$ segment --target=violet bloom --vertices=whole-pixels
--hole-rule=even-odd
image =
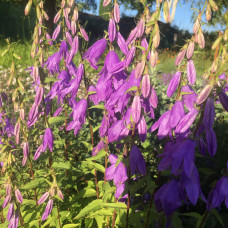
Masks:
[[[50,199],[47,204],[45,211],[42,216],[42,221],[46,220],[47,218],[50,214],[52,210],[53,206],[53,201],[54,200]]]
[[[61,54],[58,52],[55,53],[47,59],[47,61],[43,64],[46,65],[47,65],[47,69],[48,69],[50,74],[54,75],[54,73],[59,73],[59,65],[61,58]]]
[[[181,197],[182,195],[179,190],[178,185],[179,185],[177,181],[175,180],[170,181],[172,182],[163,185],[155,194],[154,198],[156,207],[158,212],[163,211],[164,211],[167,216],[171,215],[173,212],[181,206],[182,197]]]
[[[214,101],[213,98],[209,97],[206,102],[206,104],[204,110],[203,122],[205,127],[209,129],[213,127],[213,126],[215,115]]]
[[[53,136],[53,134],[50,128],[47,128],[45,131],[43,139],[42,151],[45,151],[48,145],[50,151],[52,152],[53,150],[53,139],[54,141]]]
[[[129,158],[130,167],[131,171],[131,175],[133,175],[137,173],[141,173],[142,175],[146,175],[146,166],[144,158],[141,153],[141,152],[136,145],[133,145],[130,151]]]
[[[16,210],[15,214],[14,214],[9,223],[8,228],[17,228],[18,227],[19,219],[19,214],[17,210]]]
[[[14,213],[14,203],[11,203],[8,210],[7,216],[7,220],[10,221]]]
[[[85,122],[87,106],[87,100],[83,99],[77,103],[73,109],[73,114],[72,112],[73,117],[73,121],[70,122],[67,127],[67,130],[71,130],[74,129],[74,132],[75,136],[76,136],[78,132],[81,128],[82,126]]]
[[[172,108],[170,116],[170,126],[173,128],[175,128],[179,122],[185,115],[184,106],[182,101],[176,101],[176,102]]]
[[[181,92],[185,92],[190,94],[186,94],[182,96],[184,103],[187,109],[190,111],[196,108],[194,108],[194,103],[196,102],[197,96],[197,95],[193,89],[188,85],[184,86],[183,86],[181,90]]]
[[[107,43],[106,39],[101,39],[94,43],[85,53],[83,57],[85,59],[90,62],[90,66],[97,70],[98,69],[98,65],[97,65],[100,58],[104,51],[105,51]]]
[[[132,116],[135,123],[138,123],[141,116],[141,103],[140,98],[139,96],[135,96],[132,103]]]
[[[142,116],[138,124],[138,129],[137,127],[139,136],[141,142],[144,142],[146,140],[147,134],[147,126],[144,116]]]
[[[225,204],[228,209],[228,177],[223,177],[219,179],[219,180],[216,184],[214,188],[210,191],[207,202],[207,209],[210,210],[216,207],[219,207],[224,200],[225,202]]]
[[[125,188],[125,184],[124,182],[128,179],[127,174],[127,170],[125,165],[121,162],[116,166],[116,163],[118,158],[116,155],[110,154],[109,156],[109,160],[111,164],[111,166],[107,168],[105,172],[106,172],[106,179],[109,180],[114,180],[114,184],[115,184],[117,188],[116,189],[115,197],[118,199],[121,195],[123,192]]]
[[[213,129],[214,128],[207,129],[209,128],[206,128],[205,135],[207,149],[210,156],[214,156],[216,154],[217,148],[217,140],[216,135]]]

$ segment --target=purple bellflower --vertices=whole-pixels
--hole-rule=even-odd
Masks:
[[[85,53],[83,57],[85,59],[90,62],[90,66],[97,70],[98,69],[98,65],[97,65],[99,60],[101,56],[105,50],[106,49],[107,41],[106,39],[101,39],[94,43]]]
[[[45,151],[48,145],[50,151],[52,152],[53,150],[53,139],[54,141],[53,136],[53,134],[50,128],[47,128],[45,131],[43,139],[42,150],[43,151]]]
[[[137,173],[141,173],[142,175],[146,175],[146,166],[145,161],[140,150],[139,149],[136,145],[133,145],[130,151],[129,160],[130,165],[131,175],[133,175]]]
[[[52,210],[53,206],[53,201],[54,200],[50,199],[47,204],[45,211],[42,216],[42,221],[46,220],[47,218],[50,214]]]

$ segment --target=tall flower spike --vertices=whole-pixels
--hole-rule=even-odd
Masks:
[[[167,95],[168,97],[172,97],[172,96],[176,90],[179,84],[181,76],[181,72],[179,71],[177,71],[171,80],[167,89]]]

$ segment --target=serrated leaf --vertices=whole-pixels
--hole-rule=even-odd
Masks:
[[[48,123],[51,124],[62,122],[66,120],[67,118],[68,117],[61,116],[57,116],[55,117],[51,117],[48,119]]]
[[[127,207],[128,206],[124,203],[116,202],[118,203],[104,203],[102,204],[104,208],[105,207],[117,209],[126,209]]]
[[[125,92],[125,94],[131,91],[137,91],[138,89],[138,87],[136,86],[134,86],[130,88]]]
[[[96,195],[96,190],[92,189],[85,189],[85,194],[84,192],[83,198],[87,197],[96,196],[97,194]]]
[[[41,184],[45,182],[45,179],[44,178],[41,178],[33,180],[22,187],[22,189],[27,190],[32,189],[37,187]]]
[[[103,104],[101,104],[99,105],[92,106],[88,109],[100,109],[104,110],[105,108]]]
[[[82,225],[79,223],[76,224],[67,224],[62,227],[65,228],[72,228],[77,227]]]
[[[59,169],[67,169],[67,170],[71,168],[70,164],[67,162],[55,162],[52,164],[52,168]]]
[[[86,215],[90,213],[98,210],[101,209],[102,205],[102,201],[101,199],[97,199],[93,201],[81,210],[79,213],[74,219],[78,219],[85,216]]]
[[[91,157],[86,160],[89,161],[95,161],[100,159],[104,157],[105,157],[106,153],[106,152],[103,148],[102,150],[98,152],[96,156]]]
[[[53,217],[49,217],[47,221],[43,224],[43,228],[44,227],[48,226],[51,222],[59,218],[55,217],[54,215]]]

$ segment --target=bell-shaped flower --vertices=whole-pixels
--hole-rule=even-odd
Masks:
[[[90,66],[94,68],[94,69],[98,69],[98,65],[97,65],[99,60],[101,56],[105,50],[106,49],[107,41],[106,39],[101,39],[94,43],[85,53],[83,57],[85,59],[90,62]]]
[[[60,52],[57,52],[55,53],[47,59],[47,61],[43,64],[46,65],[47,65],[47,69],[48,69],[50,74],[54,75],[54,73],[59,73],[60,69],[59,71],[59,66],[61,58],[61,56]]]
[[[214,101],[212,97],[209,97],[206,102],[206,104],[204,110],[203,122],[205,127],[209,129],[213,127],[213,126],[215,115]]]
[[[103,149],[105,145],[102,139],[97,145],[98,146],[95,146],[92,150],[92,156],[98,155],[97,154],[98,152]]]
[[[54,137],[53,139],[53,134],[50,128],[47,128],[45,131],[43,139],[42,151],[45,151],[48,145],[49,150],[52,152],[53,150],[53,143]]]
[[[176,101],[176,102],[172,108],[170,116],[170,126],[173,128],[175,128],[179,122],[184,116],[185,115],[184,106],[182,101]]]
[[[219,179],[219,180],[216,184],[214,188],[210,191],[207,202],[207,209],[210,210],[214,208],[219,207],[224,200],[225,202],[225,204],[228,209],[228,177],[223,177]]]
[[[42,216],[42,221],[46,220],[47,218],[50,214],[52,210],[53,206],[53,201],[54,200],[50,199],[47,204],[45,211]]]
[[[197,95],[193,89],[188,85],[184,86],[183,86],[181,90],[181,92],[185,93],[189,93],[187,94],[182,95],[183,100],[186,107],[190,112],[191,110],[195,109],[194,106],[195,101],[196,103]]]
[[[155,194],[154,197],[155,204],[158,212],[164,211],[167,216],[171,215],[173,212],[181,206],[181,202],[183,197],[179,189],[179,184],[176,180],[172,180],[172,181],[166,184],[165,184],[161,187],[159,189]]]
[[[207,129],[209,128],[206,128],[205,135],[207,149],[210,156],[214,156],[216,154],[217,148],[217,140],[216,135],[213,129],[214,128]]]
[[[146,166],[145,161],[140,150],[139,149],[136,145],[133,145],[130,151],[129,157],[129,161],[130,165],[131,175],[133,175],[137,173],[141,173],[142,175],[146,175]]]

